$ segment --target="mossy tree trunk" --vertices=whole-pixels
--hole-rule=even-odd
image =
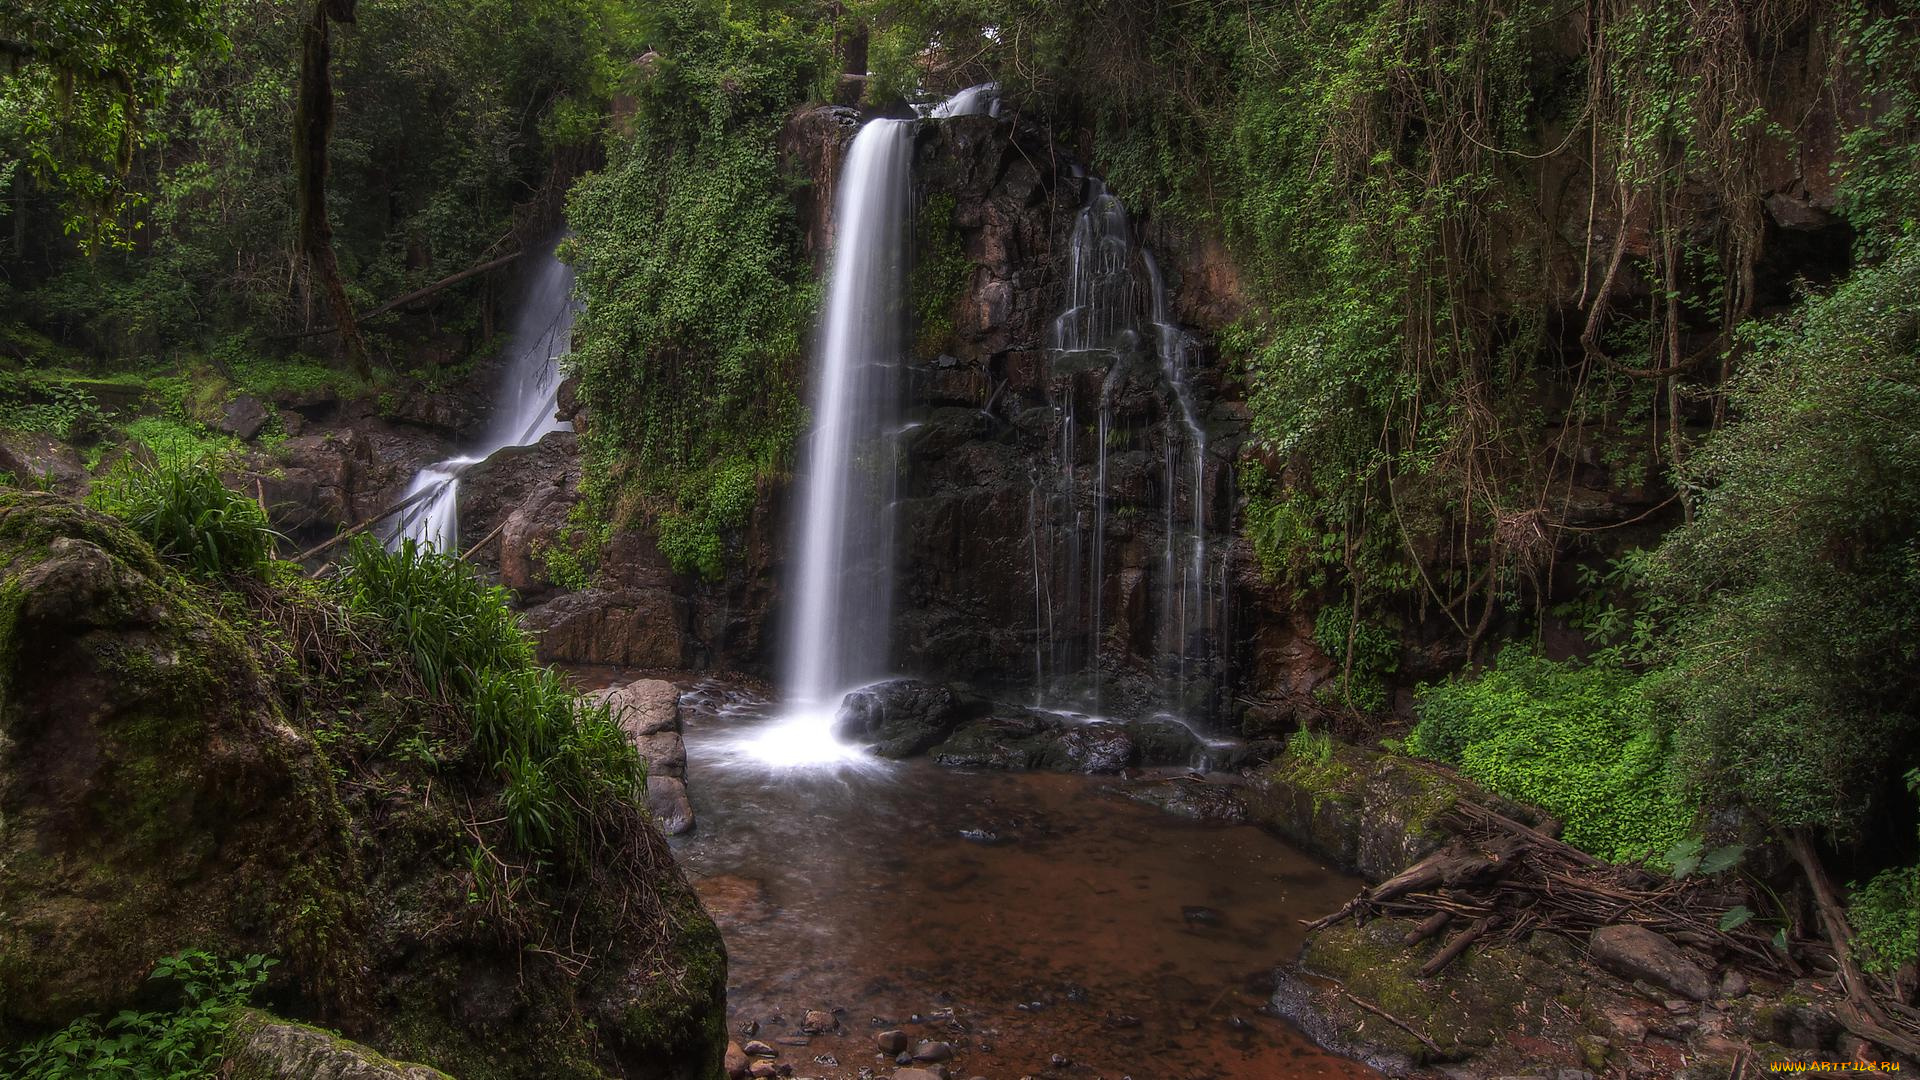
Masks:
[[[299,223],[298,246],[324,287],[340,339],[356,372],[364,378],[371,376],[366,347],[336,262],[326,204],[326,186],[329,169],[328,148],[335,113],[330,74],[330,23],[353,24],[357,0],[316,0],[312,17],[303,31],[294,128],[294,157]]]

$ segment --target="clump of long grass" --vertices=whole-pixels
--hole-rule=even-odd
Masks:
[[[207,458],[171,458],[153,462],[128,458],[99,481],[89,499],[98,508],[122,518],[165,559],[184,565],[192,572],[209,578],[228,574],[262,577],[273,559],[277,537],[259,503],[222,483],[215,463]]]

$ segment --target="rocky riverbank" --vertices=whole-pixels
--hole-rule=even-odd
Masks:
[[[1573,935],[1547,926],[1515,934],[1491,932],[1434,975],[1425,973],[1451,942],[1411,918],[1341,919],[1311,932],[1297,960],[1282,969],[1272,1007],[1324,1046],[1366,1061],[1391,1075],[1472,1080],[1489,1077],[1545,1076],[1568,1080],[1606,1077],[1720,1079],[1775,1062],[1875,1060],[1874,1050],[1845,1032],[1837,1020],[1838,990],[1832,971],[1808,970],[1800,977],[1763,974],[1702,942],[1681,942],[1628,921]],[[1378,882],[1404,870],[1451,839],[1441,822],[1462,799],[1541,826],[1551,825],[1536,812],[1493,798],[1450,772],[1396,754],[1306,742],[1252,774],[1247,793],[1255,821]]]

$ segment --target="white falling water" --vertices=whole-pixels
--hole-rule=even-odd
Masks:
[[[388,536],[392,547],[408,540],[443,551],[456,552],[460,541],[457,504],[460,475],[470,466],[507,447],[533,443],[547,433],[570,427],[555,418],[559,357],[568,351],[576,306],[572,296],[574,271],[553,254],[555,243],[547,243],[518,303],[506,343],[502,384],[490,422],[474,450],[421,469],[412,480],[403,498],[423,496],[400,513]]]
[[[930,114],[932,118],[937,119],[975,115],[999,116],[1000,108],[999,85],[993,81],[964,89],[933,108]]]
[[[835,204],[832,268],[816,345],[816,368],[809,399],[813,424],[801,452],[790,597],[787,609],[782,677],[787,717],[750,735],[742,750],[769,765],[798,766],[860,761],[865,750],[837,740],[831,728],[844,692],[886,673],[891,627],[894,532],[892,519],[898,469],[901,399],[900,372],[905,356],[912,122],[876,118],[862,128],[847,151]]]

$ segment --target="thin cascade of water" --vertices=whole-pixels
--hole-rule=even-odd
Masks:
[[[1183,709],[1190,703],[1189,680],[1199,674],[1216,681],[1223,675],[1217,647],[1225,631],[1225,581],[1212,573],[1213,554],[1208,541],[1207,440],[1192,383],[1193,341],[1172,316],[1164,278],[1151,252],[1135,241],[1124,205],[1096,179],[1089,179],[1087,197],[1070,234],[1065,300],[1048,336],[1050,371],[1056,394],[1058,482],[1050,498],[1035,505],[1057,507],[1055,520],[1066,541],[1055,546],[1063,558],[1047,581],[1034,572],[1036,634],[1050,641],[1051,670],[1040,674],[1042,697],[1058,697],[1067,678],[1080,682],[1073,694],[1099,712],[1109,615],[1104,586],[1109,567],[1107,531],[1115,516],[1110,454],[1135,436],[1129,425],[1116,429],[1116,402],[1136,375],[1160,384],[1166,404],[1160,438],[1162,548],[1156,566],[1157,642],[1166,704]],[[1102,370],[1090,470],[1084,470],[1076,454],[1076,384],[1090,370]],[[1086,656],[1079,656],[1038,623],[1038,612],[1053,605],[1055,584],[1061,585],[1061,609],[1085,622]],[[1092,516],[1091,535],[1083,535],[1082,520]]]
[[[553,253],[559,237],[552,237],[520,298],[505,346],[506,363],[492,416],[477,445],[469,452],[422,468],[411,481],[402,502],[416,498],[396,519],[387,534],[390,547],[408,540],[443,551],[457,551],[459,543],[458,502],[460,476],[467,468],[508,447],[532,444],[549,432],[571,428],[556,417],[560,357],[570,349],[572,327],[578,306],[572,296],[574,271]]]

